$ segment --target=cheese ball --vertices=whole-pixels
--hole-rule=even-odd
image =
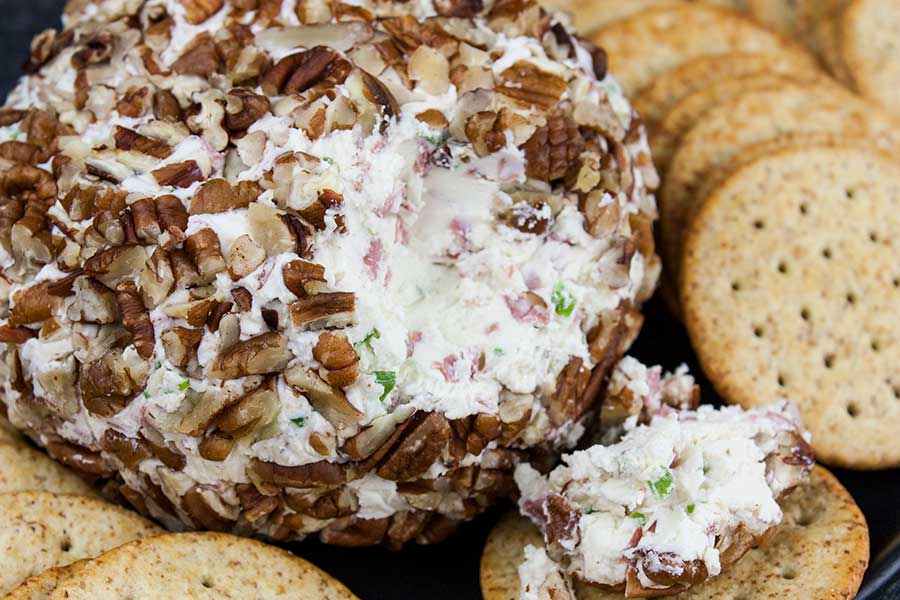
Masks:
[[[296,0],[71,0],[60,32],[46,31],[34,41],[24,76],[0,112],[0,237],[3,397],[9,420],[61,461],[83,472],[170,528],[214,529],[294,541],[314,534],[327,543],[353,546],[438,541],[498,499],[515,494],[514,465],[533,456],[551,457],[576,444],[610,370],[635,338],[641,325],[640,306],[654,290],[659,270],[652,234],[656,183],[642,125],[606,68],[605,53],[575,37],[563,16],[547,13],[531,0],[415,0],[407,2]]]

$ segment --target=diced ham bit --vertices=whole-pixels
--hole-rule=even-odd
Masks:
[[[526,287],[530,290],[535,290],[539,289],[544,285],[539,275],[534,273],[532,273],[527,275],[525,281]]]
[[[455,218],[450,221],[450,228],[453,238],[461,250],[457,252],[448,251],[448,255],[452,258],[456,258],[463,252],[470,252],[472,247],[469,237],[472,226],[458,218]]]
[[[506,182],[520,180],[524,175],[524,166],[522,162],[518,160],[513,160],[506,156],[504,156],[499,159],[498,168],[498,176],[501,181]]]
[[[470,358],[463,353],[449,355],[440,361],[433,362],[434,368],[440,371],[445,381],[449,383],[471,380],[478,365]]]
[[[422,143],[424,144],[419,144],[417,157],[413,165],[413,169],[414,173],[423,176],[426,174],[430,166],[430,160],[431,154],[429,144]]]
[[[545,326],[549,323],[550,317],[549,312],[545,306],[534,301],[533,294],[526,293],[515,297],[509,296],[504,296],[504,299],[513,317],[518,321],[531,324],[535,326]]]
[[[383,257],[383,245],[380,239],[375,239],[370,242],[369,248],[366,254],[363,258],[363,261],[367,268],[369,276],[373,281],[377,279]]]
[[[273,259],[268,259],[260,268],[256,278],[258,284],[257,289],[262,289],[265,285],[267,281],[270,274],[272,273],[275,262]]]
[[[499,324],[495,322],[490,325],[485,329],[485,333],[487,334],[491,334],[497,332],[500,328]]]
[[[420,331],[413,331],[408,333],[406,342],[407,352],[407,357],[410,357],[414,354],[417,344],[421,342],[423,338],[423,333]]]

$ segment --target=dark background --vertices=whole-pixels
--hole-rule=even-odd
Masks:
[[[484,541],[496,517],[508,507],[500,507],[468,524],[448,541],[434,547],[411,547],[399,552],[390,552],[380,548],[344,549],[324,546],[317,543],[302,543],[294,548],[298,553],[339,578],[364,600],[406,600],[423,598],[463,600],[479,598],[478,565]],[[858,600],[900,600],[900,470],[865,473],[836,470],[835,472],[857,500],[869,522],[872,551],[871,565]],[[27,56],[31,38],[46,27],[58,27],[64,0],[0,0],[0,99],[11,89],[20,72],[20,66]],[[660,364],[670,370],[685,361],[696,376],[702,376],[683,329],[668,313],[659,299],[655,299],[647,306],[644,330],[632,353],[647,364]],[[707,382],[702,380],[705,401],[715,400],[715,395]]]

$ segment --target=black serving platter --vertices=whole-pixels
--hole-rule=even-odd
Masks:
[[[395,552],[379,548],[345,549],[309,542],[293,545],[291,549],[343,581],[363,600],[464,600],[480,598],[478,578],[481,549],[490,530],[499,515],[511,506],[499,506],[462,527],[458,533],[442,544],[426,547],[414,546]],[[834,471],[853,495],[865,514],[870,528],[872,558],[869,569],[857,600],[900,600],[900,470],[873,472]],[[47,28],[58,28],[64,0],[0,0],[0,90],[3,98],[14,86],[34,35]],[[646,306],[646,322],[632,354],[647,364],[661,364],[668,370],[686,362],[701,382],[704,402],[717,401],[715,394],[703,376],[682,325],[670,315],[658,297]]]

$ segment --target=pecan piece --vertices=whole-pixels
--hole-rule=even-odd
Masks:
[[[42,162],[43,153],[39,147],[31,143],[13,140],[10,140],[0,143],[0,157],[13,162],[33,165]]]
[[[232,280],[236,281],[248,275],[254,271],[266,261],[266,251],[249,236],[245,234],[236,239],[229,253],[227,260],[227,267],[229,275]]]
[[[371,424],[352,437],[346,440],[341,448],[342,452],[354,460],[361,460],[369,457],[385,444],[394,433],[413,413],[415,409],[409,406],[401,406],[388,414],[374,419]]]
[[[203,281],[207,283],[214,280],[216,274],[225,270],[226,266],[225,260],[221,253],[221,249],[218,237],[212,229],[204,228],[189,236],[184,243],[185,250],[197,269]]]
[[[483,0],[435,0],[434,5],[437,12],[442,16],[447,17],[470,18],[475,16],[483,10]]]
[[[353,517],[346,523],[337,522],[330,524],[319,533],[319,537],[322,542],[327,544],[346,547],[359,547],[377,545],[384,539],[390,522],[390,518],[372,519],[362,519]]]
[[[139,464],[144,460],[150,458],[152,454],[142,439],[128,436],[109,427],[105,432],[103,437],[100,441],[100,445],[103,450],[113,455],[121,461],[124,466],[129,469],[136,469]]]
[[[305,297],[291,304],[290,308],[293,321],[296,326],[300,327],[312,325],[323,325],[331,327],[340,327],[352,321],[355,309],[355,294],[348,292],[329,292]]]
[[[135,386],[128,374],[124,361],[120,353],[114,352],[107,352],[97,360],[87,365],[81,365],[81,373],[79,381],[79,387],[85,408],[93,414],[103,417],[110,417],[121,411],[136,392]]]
[[[196,486],[182,496],[182,507],[196,527],[208,530],[224,532],[231,531],[235,523],[219,514],[212,508],[204,497],[201,491]]]
[[[210,180],[203,184],[191,200],[189,213],[193,215],[208,213],[219,213],[238,208],[244,208],[251,204],[259,195],[262,191],[255,182],[243,181],[234,186],[224,179],[216,178]]]
[[[226,460],[230,454],[235,444],[234,439],[218,432],[208,433],[198,445],[198,453],[205,459],[210,461],[219,462]]]
[[[144,302],[149,308],[155,308],[167,298],[175,283],[175,278],[169,258],[163,250],[158,247],[146,262],[141,272],[139,281],[141,295]]]
[[[50,441],[47,445],[47,451],[54,458],[63,464],[81,473],[93,476],[109,477],[113,470],[103,459],[101,454],[69,442],[57,441]]]
[[[450,438],[451,429],[447,420],[443,415],[433,412],[421,412],[412,416],[402,431],[402,438],[387,454],[376,471],[380,477],[395,481],[408,481],[418,477],[427,470],[442,453]]]
[[[133,130],[117,125],[114,127],[114,138],[116,147],[122,150],[138,152],[161,159],[165,159],[172,154],[172,148],[164,142],[143,135]]]
[[[187,229],[189,216],[188,213],[180,199],[176,196],[169,194],[156,198],[156,213],[161,229],[172,234],[172,228],[176,229],[182,234]]]
[[[198,25],[219,11],[224,6],[224,0],[181,0],[181,3],[185,10],[186,21],[193,25]]]
[[[556,111],[548,117],[547,124],[537,129],[522,147],[526,160],[526,172],[529,177],[548,182],[564,178],[571,166],[576,164],[576,160],[584,147],[584,141],[575,122],[560,111]]]
[[[341,390],[332,386],[313,371],[298,363],[290,367],[283,373],[287,383],[303,392],[314,409],[318,412],[337,429],[341,430],[353,426],[363,418],[364,414],[352,404]]]
[[[113,289],[123,280],[130,279],[142,269],[147,260],[147,254],[141,246],[117,246],[99,252],[85,262],[84,267],[85,273],[94,277]]]
[[[221,69],[221,62],[217,47],[212,37],[207,33],[201,33],[191,41],[181,55],[171,66],[174,72],[184,75],[193,75],[205,78],[209,77]]]
[[[88,276],[79,276],[74,280],[73,289],[75,296],[75,302],[69,310],[68,315],[70,319],[101,324],[109,324],[117,322],[120,317],[115,292]]]
[[[13,296],[13,303],[8,320],[9,326],[14,327],[44,321],[52,316],[53,300],[48,290],[50,282],[41,282],[23,290],[17,291]]]
[[[282,270],[282,274],[285,286],[293,293],[299,297],[316,294],[322,291],[326,282],[325,275],[325,270],[323,266],[312,262],[301,260],[295,260],[285,264]]]
[[[282,371],[292,357],[291,353],[287,348],[287,340],[283,335],[272,332],[261,334],[255,337],[239,342],[218,356],[209,368],[209,376],[218,379],[233,379],[250,375],[255,375]]]
[[[205,179],[202,171],[196,161],[192,160],[185,161],[164,166],[154,170],[151,172],[159,185],[183,188],[189,187],[194,183]]]
[[[219,430],[234,438],[240,438],[270,423],[277,414],[279,406],[277,394],[271,387],[261,386],[245,395],[228,407],[217,417],[216,422]]]
[[[156,118],[165,121],[173,123],[183,121],[183,112],[177,99],[170,90],[159,89],[154,94],[152,99],[153,113]]]
[[[550,401],[549,412],[551,422],[557,426],[577,420],[589,406],[584,400],[584,392],[588,385],[592,372],[583,366],[583,360],[579,357],[572,357],[567,365],[558,376],[556,389]]]
[[[344,333],[323,332],[319,337],[313,349],[313,356],[328,372],[326,376],[327,381],[337,387],[346,387],[353,384],[357,378],[359,357]]]
[[[11,327],[7,325],[0,325],[0,344],[21,344],[34,337],[35,337],[36,333],[34,330],[23,327]]]
[[[255,93],[251,90],[244,88],[234,88],[225,96],[226,104],[224,125],[231,133],[245,130],[267,113],[271,104],[267,97]]]
[[[116,287],[116,296],[123,325],[132,337],[133,343],[140,357],[146,360],[150,358],[153,354],[155,343],[155,335],[153,325],[149,317],[149,313],[143,302],[134,282],[124,281]]]
[[[130,209],[135,235],[139,241],[145,244],[155,244],[161,233],[161,228],[156,213],[154,201],[148,198],[142,198],[132,203]]]
[[[203,330],[177,326],[163,333],[161,337],[163,348],[167,358],[174,366],[184,369],[196,358],[196,353],[203,336]]]
[[[280,94],[291,94],[305,92],[317,84],[327,89],[344,82],[351,69],[352,65],[332,48],[325,46],[315,46],[308,50],[286,56],[265,72],[260,81],[260,87],[267,96],[276,96]]]
[[[500,76],[502,83],[495,89],[500,93],[527,107],[534,107],[546,111],[554,106],[568,87],[566,81],[555,75],[543,71],[530,62],[520,60],[502,72]]]
[[[329,462],[325,460],[298,466],[285,466],[253,459],[248,467],[248,471],[261,481],[291,488],[303,488],[341,485],[350,480],[349,465]]]

